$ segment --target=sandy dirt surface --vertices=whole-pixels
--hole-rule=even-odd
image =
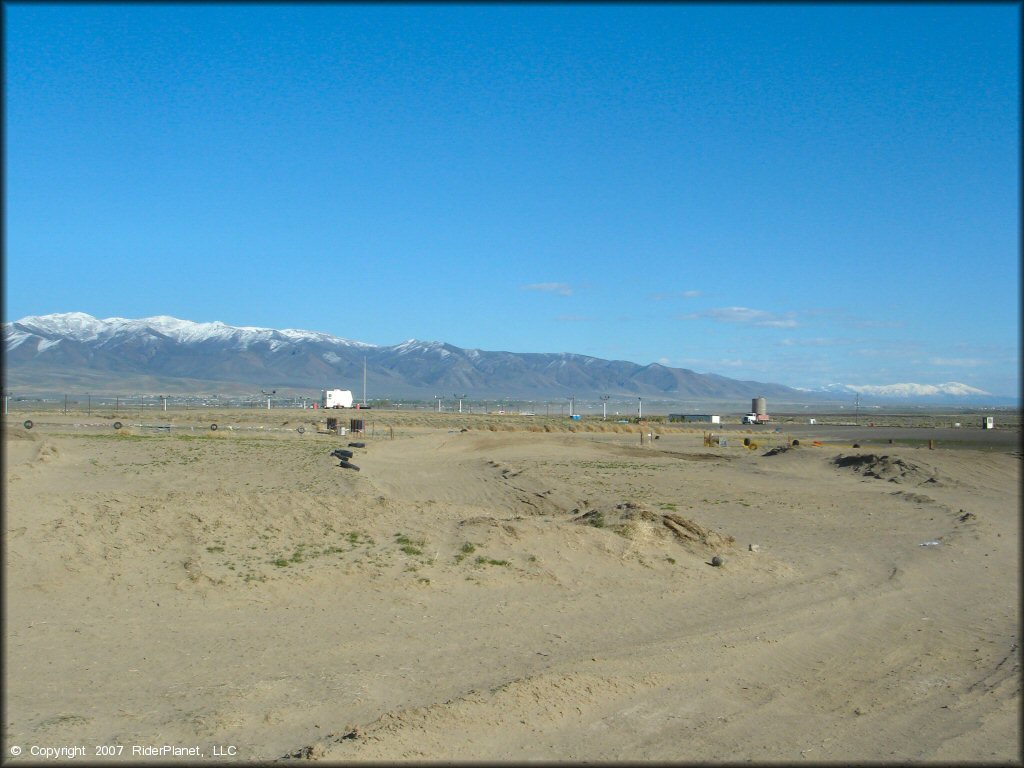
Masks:
[[[5,760],[31,763],[30,749],[82,746],[88,759],[169,761],[133,748],[197,749],[206,761],[245,762],[299,758],[329,761],[457,760],[492,761],[1019,761],[1020,757],[1020,451],[769,444],[706,447],[699,430],[667,433],[641,447],[635,433],[560,433],[407,427],[391,438],[383,429],[352,453],[359,470],[342,468],[330,453],[353,438],[283,432],[30,429],[5,427]],[[120,757],[97,757],[97,747],[123,747]]]

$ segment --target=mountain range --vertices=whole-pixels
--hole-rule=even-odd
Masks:
[[[326,388],[348,389],[361,394],[364,369],[370,398],[429,398],[457,393],[473,398],[645,397],[672,400],[736,400],[743,403],[760,396],[780,401],[848,400],[852,393],[869,390],[841,384],[822,391],[802,390],[775,383],[745,381],[652,363],[647,365],[569,353],[519,353],[460,348],[443,342],[411,340],[392,346],[373,345],[314,331],[231,326],[220,322],[200,323],[164,316],[135,319],[114,318],[100,319],[78,312],[31,316],[4,325],[4,386],[56,393],[82,391],[108,394],[138,392],[248,394],[266,389],[308,397]],[[953,382],[927,392],[911,391],[905,394],[988,394]],[[884,394],[900,397],[898,389]]]

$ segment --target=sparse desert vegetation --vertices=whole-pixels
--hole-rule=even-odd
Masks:
[[[10,743],[113,743],[130,741],[245,745],[245,762],[307,753],[339,761],[389,761],[408,758],[545,759],[572,754],[591,759],[679,759],[681,733],[691,760],[826,759],[1011,760],[1019,748],[1018,621],[1019,449],[994,443],[983,450],[949,447],[791,443],[786,433],[761,433],[758,448],[704,445],[702,430],[659,425],[659,440],[639,443],[640,424],[568,431],[523,417],[513,421],[379,413],[378,433],[361,436],[354,473],[329,454],[352,438],[318,433],[311,414],[286,414],[274,428],[221,415],[216,432],[172,413],[170,430],[38,420],[31,430],[10,422],[5,430],[7,673],[6,730]]]

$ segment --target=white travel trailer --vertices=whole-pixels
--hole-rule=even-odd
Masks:
[[[331,390],[322,390],[321,405],[322,408],[351,408],[353,405],[353,396],[350,390],[333,389]]]

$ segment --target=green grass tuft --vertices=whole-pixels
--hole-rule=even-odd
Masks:
[[[509,566],[512,564],[507,560],[492,559],[481,556],[478,556],[475,561],[477,565],[488,565]]]

